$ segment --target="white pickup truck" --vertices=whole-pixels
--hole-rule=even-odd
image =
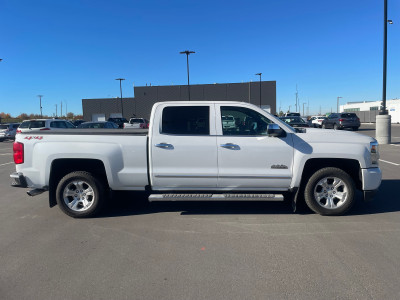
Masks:
[[[348,212],[355,202],[355,189],[363,190],[365,200],[371,200],[381,181],[381,172],[378,165],[379,154],[377,141],[372,138],[353,132],[318,129],[295,130],[274,116],[251,104],[236,102],[157,102],[152,109],[149,130],[128,130],[118,131],[105,129],[95,130],[75,129],[60,131],[41,131],[17,134],[13,148],[16,172],[10,175],[14,186],[29,188],[28,195],[34,196],[48,190],[50,207],[57,204],[68,215],[74,217],[88,217],[97,214],[108,197],[110,190],[145,190],[149,192],[149,201],[200,201],[204,200],[227,201],[243,200],[258,201],[278,201],[290,198],[295,208],[296,201],[303,198],[312,210],[323,215],[339,215]],[[222,117],[227,115],[235,117],[235,128],[224,129]]]

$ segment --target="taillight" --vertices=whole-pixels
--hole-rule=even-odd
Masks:
[[[40,129],[41,131],[46,130],[50,130],[50,128],[44,128]]]
[[[13,145],[13,156],[15,164],[20,164],[24,163],[24,144],[19,142],[14,142]]]
[[[19,129],[18,128],[16,132],[17,134],[23,132]]]
[[[149,123],[147,123],[147,128],[149,128]]]
[[[360,120],[357,116],[357,120],[360,121]]]
[[[344,121],[344,119],[339,119],[340,122]]]

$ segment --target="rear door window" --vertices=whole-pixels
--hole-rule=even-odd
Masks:
[[[35,128],[41,128],[45,127],[45,121],[26,121],[28,122],[24,122],[18,127],[21,128],[30,128],[34,129]]]
[[[162,126],[161,133],[167,134],[190,135],[210,135],[210,110],[209,106],[172,106],[170,107],[164,107],[162,115]]]
[[[8,129],[8,125],[0,125],[0,129]]]

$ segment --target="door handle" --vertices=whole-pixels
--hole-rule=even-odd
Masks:
[[[155,148],[156,147],[164,149],[174,149],[173,145],[166,143],[162,143],[158,144],[155,144]]]
[[[227,149],[236,150],[240,150],[240,146],[236,144],[231,143],[227,143],[225,144],[221,144],[220,146]]]

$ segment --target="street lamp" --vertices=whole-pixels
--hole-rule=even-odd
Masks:
[[[188,58],[190,54],[194,54],[196,52],[194,51],[185,50],[185,51],[180,52],[180,54],[186,54],[187,58],[187,69],[188,85],[188,99],[190,102],[190,89],[189,72],[189,62]]]
[[[122,117],[124,116],[123,112],[123,108],[122,95],[122,86],[121,82],[126,79],[123,78],[118,78],[114,80],[119,80],[120,82],[120,92],[121,96],[120,100],[121,108],[121,113]]]
[[[337,113],[339,113],[339,99],[344,97],[339,97],[341,96],[337,97]]]
[[[305,116],[304,111],[304,104],[308,104],[307,103],[303,103],[303,116]]]
[[[44,96],[42,95],[38,95],[36,96],[40,98],[40,112],[41,118],[43,118],[42,115],[42,111],[41,98]]]
[[[261,107],[261,98],[262,100],[261,95],[261,87],[262,73],[260,72],[261,73],[257,73],[254,75],[259,75],[260,77],[260,87],[259,85],[260,91],[260,109]]]
[[[393,24],[393,21],[387,19],[387,0],[384,0],[384,11],[383,42],[383,79],[382,100],[383,104],[380,112],[376,117],[376,137],[377,141],[381,144],[391,144],[391,117],[388,113],[386,105],[386,86],[387,64],[387,24]]]

